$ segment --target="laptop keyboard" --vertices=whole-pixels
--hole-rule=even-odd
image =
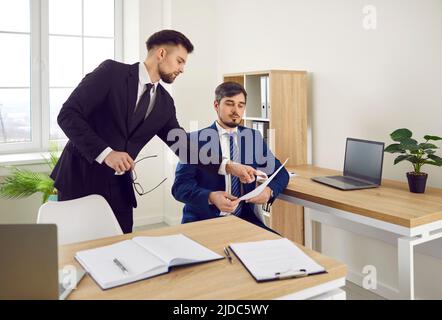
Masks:
[[[342,176],[332,176],[328,178],[346,183],[355,186],[363,186],[371,184],[367,182],[362,182],[348,177]]]

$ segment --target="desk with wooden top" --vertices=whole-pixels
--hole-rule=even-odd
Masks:
[[[376,236],[376,230],[382,230],[394,234],[397,240],[398,254],[399,298],[408,299],[414,299],[414,246],[442,237],[442,189],[428,188],[424,194],[410,193],[406,183],[390,180],[384,180],[379,188],[348,191],[343,191],[312,181],[311,177],[320,176],[338,175],[342,172],[306,165],[286,168],[291,172],[295,172],[298,176],[292,177],[286,189],[278,198],[316,210],[311,212],[306,210],[304,220],[305,243],[307,247],[315,249],[316,245],[315,241],[317,228],[317,222],[335,226],[365,235],[370,234]]]
[[[301,247],[305,252],[326,269],[328,273],[301,278],[257,283],[234,255],[232,264],[226,259],[188,266],[173,268],[169,273],[122,286],[102,291],[89,275],[85,276],[76,289],[70,294],[69,299],[234,299],[306,299],[318,297],[333,298],[333,294],[345,299],[345,293],[338,288],[345,286],[346,269],[345,265],[306,248]],[[59,259],[60,267],[68,265],[78,265],[74,258],[76,251],[107,245],[136,236],[158,236],[182,233],[219,254],[224,256],[223,249],[229,243],[277,239],[279,236],[233,216],[225,217],[153,230],[137,232],[130,234],[63,246],[59,250]]]

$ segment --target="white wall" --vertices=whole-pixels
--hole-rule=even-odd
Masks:
[[[311,96],[309,104],[312,125],[313,147],[313,164],[336,169],[342,169],[346,136],[390,142],[389,133],[399,127],[409,127],[419,138],[426,134],[442,135],[442,93],[440,86],[442,79],[442,2],[438,0],[378,0],[366,1],[344,0],[327,1],[321,0],[302,1],[288,0],[258,1],[254,0],[217,0],[217,48],[219,59],[218,74],[251,70],[275,68],[307,70],[310,74]],[[353,271],[360,274],[364,265],[373,263],[377,268],[379,281],[396,288],[396,248],[383,242],[358,236],[332,227],[324,227],[322,241],[323,252],[346,262]],[[416,282],[417,298],[442,298],[442,277],[434,277],[442,267],[442,261],[431,257],[416,255]],[[393,156],[389,154],[385,155],[384,177],[405,181],[405,172],[412,167],[405,163],[393,167]],[[368,31],[361,26],[364,18],[363,9],[364,5],[374,5],[377,10],[377,29]],[[429,167],[425,170],[430,174],[429,185],[442,187],[442,169]],[[442,241],[434,248],[442,252]]]

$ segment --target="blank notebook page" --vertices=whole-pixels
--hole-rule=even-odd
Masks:
[[[82,251],[77,254],[77,259],[87,262],[88,269],[94,272],[93,276],[99,283],[106,284],[117,282],[125,278],[137,278],[137,276],[152,270],[165,268],[165,262],[149,252],[131,240],[126,240],[115,244],[94,249]],[[123,273],[121,269],[113,262],[114,258],[118,259],[127,269],[128,273]]]
[[[223,257],[187,237],[182,234],[175,235],[156,237],[136,237],[132,239],[141,246],[146,248],[154,254],[158,256],[171,266],[184,263],[203,261],[213,260],[222,258]]]

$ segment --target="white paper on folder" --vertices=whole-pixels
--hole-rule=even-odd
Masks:
[[[261,184],[256,188],[252,191],[244,195],[239,199],[241,200],[248,200],[257,196],[262,192],[265,188],[273,179],[284,166],[287,162],[289,158],[287,158],[285,162],[275,171],[271,177]]]

